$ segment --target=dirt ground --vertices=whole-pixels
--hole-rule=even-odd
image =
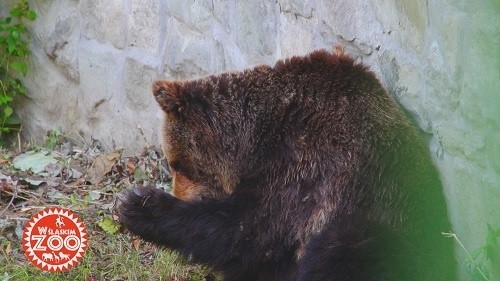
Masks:
[[[103,151],[98,141],[94,141],[91,145],[78,145],[59,134],[49,134],[44,144],[39,146],[15,147],[8,149],[2,148],[0,152],[0,280],[33,280],[33,275],[39,280],[217,280],[216,274],[205,268],[185,262],[174,253],[143,242],[139,239],[130,235],[118,222],[116,212],[117,198],[121,192],[136,185],[153,186],[169,191],[171,178],[166,162],[160,149],[153,147],[145,148],[138,156],[122,157],[121,150]],[[23,252],[20,243],[24,226],[32,215],[49,206],[60,206],[70,209],[82,219],[88,232],[89,246],[82,262],[77,266],[67,272],[51,274],[42,271],[30,264]]]

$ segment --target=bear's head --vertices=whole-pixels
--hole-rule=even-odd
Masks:
[[[346,94],[352,91],[349,81],[367,76],[362,66],[353,66],[353,61],[338,51],[332,53],[322,50],[305,57],[297,57],[277,62],[274,67],[263,65],[240,72],[225,73],[188,81],[156,81],[153,86],[153,94],[165,114],[163,129],[163,148],[173,175],[173,190],[176,197],[183,200],[220,199],[232,194],[239,184],[248,184],[278,178],[296,178],[308,173],[305,169],[316,169],[320,173],[318,165],[307,164],[315,158],[327,157],[326,149],[337,149],[335,145],[323,146],[323,141],[339,144],[345,142],[343,132],[350,130],[341,126],[355,123],[347,119],[362,111],[362,107],[357,107],[353,100],[351,108],[357,112],[346,117],[344,113],[350,103]],[[341,67],[352,71],[347,78],[338,76]],[[324,153],[308,152],[310,145],[315,145]],[[290,166],[292,161],[300,162],[301,166],[292,172]],[[325,130],[335,124],[342,124]]]
[[[251,140],[249,116],[244,116],[243,107],[244,99],[235,96],[231,83],[238,79],[237,74],[226,74],[188,81],[156,81],[153,86],[153,93],[165,116],[162,132],[163,136],[163,149],[171,169],[173,180],[172,184],[174,196],[185,201],[208,199],[216,199],[228,196],[233,192],[242,174],[247,169],[249,164],[244,161],[251,149]]]

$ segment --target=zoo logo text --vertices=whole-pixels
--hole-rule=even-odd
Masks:
[[[23,234],[23,249],[26,256],[35,266],[42,270],[50,272],[58,272],[68,270],[80,262],[86,250],[88,241],[86,229],[82,221],[70,210],[58,207],[51,207],[37,213],[30,218],[25,227]]]

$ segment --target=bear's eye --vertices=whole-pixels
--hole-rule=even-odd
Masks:
[[[173,161],[169,163],[170,170],[172,174],[174,173],[184,175],[182,176],[188,177],[191,173],[191,171],[187,166],[183,165],[182,161]]]
[[[182,169],[181,165],[179,161],[173,161],[169,163],[169,165],[171,172],[176,173],[178,173],[182,171]]]

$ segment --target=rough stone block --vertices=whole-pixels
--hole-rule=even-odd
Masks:
[[[111,43],[116,48],[121,49],[125,48],[127,32],[127,14],[125,9],[127,0],[88,0],[86,1],[80,1],[80,11],[82,18],[82,22],[83,26],[82,31],[83,35],[89,39],[96,40],[101,43]]]
[[[155,53],[158,51],[160,43],[161,27],[159,18],[160,16],[160,5],[159,0],[130,0],[130,10],[128,23],[128,27],[124,34],[127,34],[127,45],[130,47],[135,47],[143,49],[148,52]]]
[[[167,24],[172,29],[167,40],[165,52],[165,63],[166,75],[172,78],[187,78],[205,75],[215,71],[217,69],[216,65],[225,63],[215,60],[221,57],[205,50],[216,50],[215,46],[216,42],[212,40],[201,38],[191,29],[186,27],[180,22],[174,19]]]
[[[77,56],[78,51],[79,35],[77,28],[77,23],[74,18],[75,14],[74,13],[67,16],[62,15],[57,18],[54,28],[49,33],[45,41],[45,52],[61,70],[62,73],[71,80],[78,82],[79,78],[79,66]]]
[[[153,81],[157,78],[157,74],[155,70],[149,66],[142,63],[134,59],[127,58],[126,63],[124,81],[125,85],[125,89],[126,104],[132,112],[143,112],[149,110],[150,108],[154,108],[154,100],[152,94],[152,87]]]
[[[276,17],[276,5],[267,1],[242,1],[234,3],[227,1],[225,8],[227,12],[224,26],[227,28],[236,43],[246,55],[251,64],[255,60],[267,56],[272,56],[275,54],[276,44],[277,26],[275,21],[268,20]]]
[[[32,136],[41,137],[45,136],[46,132],[56,127],[62,127],[68,132],[77,129],[81,124],[81,108],[78,107],[78,97],[81,93],[80,89],[76,87],[73,81],[68,81],[50,61],[43,49],[39,49],[30,56],[30,68],[27,76],[24,80],[24,84],[29,90],[26,97],[20,96],[16,105],[16,113],[22,121],[24,134],[28,133]]]
[[[214,19],[215,14],[214,5],[220,5],[214,2],[221,2],[217,1],[201,0],[203,1],[192,1],[188,2],[184,1],[166,1],[166,14],[170,17],[174,18],[183,24],[194,30],[196,30],[201,33],[206,32],[203,28],[209,27]]]

